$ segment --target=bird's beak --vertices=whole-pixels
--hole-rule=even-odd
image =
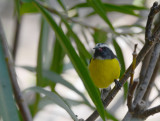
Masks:
[[[97,50],[102,51],[102,48],[100,47],[94,47],[93,49]]]
[[[95,47],[92,49],[98,49],[100,47]]]

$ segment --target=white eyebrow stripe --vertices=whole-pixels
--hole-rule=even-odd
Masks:
[[[96,47],[105,47],[110,48],[105,44],[100,43],[96,44]]]

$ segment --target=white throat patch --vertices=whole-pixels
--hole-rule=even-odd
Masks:
[[[105,59],[100,56],[99,56],[94,59],[103,60]]]

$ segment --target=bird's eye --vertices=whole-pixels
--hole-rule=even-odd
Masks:
[[[102,47],[103,50],[106,50],[106,47]]]

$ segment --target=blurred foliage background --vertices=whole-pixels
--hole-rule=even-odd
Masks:
[[[19,85],[22,91],[25,99],[28,105],[34,121],[58,121],[63,120],[67,121],[76,120],[81,118],[86,119],[96,107],[98,110],[102,118],[105,116],[111,120],[117,121],[122,119],[127,111],[126,98],[128,88],[128,84],[126,83],[114,100],[109,106],[106,111],[102,110],[102,104],[99,97],[100,97],[99,92],[93,84],[88,73],[87,67],[90,59],[93,53],[93,48],[96,43],[107,43],[117,56],[121,64],[121,76],[132,61],[132,53],[135,43],[138,43],[138,50],[140,50],[144,43],[144,35],[145,25],[150,7],[154,1],[144,0],[111,0],[113,1],[105,0],[56,0],[46,0],[48,1],[41,0],[37,1],[27,0],[18,0],[12,1],[2,0],[0,3],[0,16],[4,30],[16,68]],[[140,75],[138,68],[136,71],[136,76]],[[20,117],[19,120],[23,120]],[[103,120],[99,118],[98,120]]]

